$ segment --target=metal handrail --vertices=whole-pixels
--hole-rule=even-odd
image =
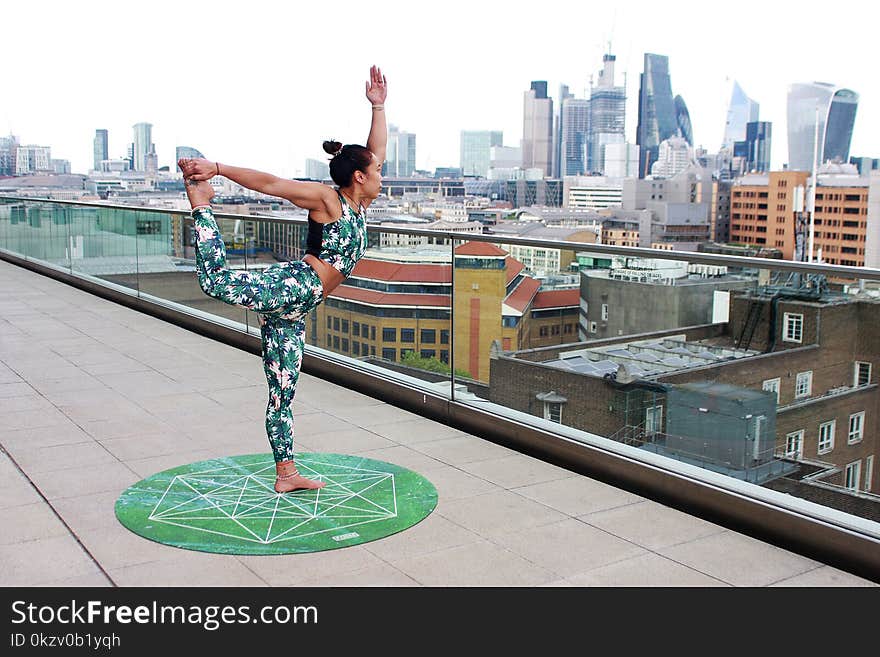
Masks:
[[[368,232],[440,237],[455,241],[470,241],[582,251],[614,255],[669,260],[682,260],[693,263],[829,275],[850,279],[880,281],[880,269],[873,268],[801,262],[786,260],[694,252],[660,250],[642,247],[631,247],[579,242],[469,233],[465,234],[453,231],[391,226],[368,224]],[[94,202],[73,201],[12,196],[0,194],[0,199],[24,202],[31,202],[177,215],[188,217],[191,212],[184,210],[155,208]],[[290,217],[273,217],[261,215],[247,215],[216,212],[215,216],[219,218],[279,224],[307,224],[306,218]]]

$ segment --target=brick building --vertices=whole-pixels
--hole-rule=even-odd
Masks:
[[[371,250],[356,266],[350,277],[315,311],[310,343],[353,357],[375,357],[398,362],[411,353],[426,359],[436,359],[480,381],[489,381],[489,357],[494,342],[505,352],[577,341],[578,289],[542,289],[541,282],[527,274],[522,264],[494,245],[480,242],[466,242],[455,249],[455,279],[448,252],[421,250]],[[454,341],[450,333],[455,328]]]
[[[731,191],[730,240],[733,242],[781,249],[784,259],[797,259],[797,236],[798,220],[808,221],[808,214],[796,212],[796,196],[806,197],[810,174],[802,171],[783,171],[760,175],[748,175],[736,182]],[[864,266],[868,215],[869,179],[845,173],[830,173],[827,164],[824,172],[819,171],[815,205],[814,234],[814,255],[821,255],[822,261],[835,265]],[[808,234],[804,232],[804,245],[806,249]],[[805,222],[801,229],[807,231]]]
[[[798,463],[801,475],[787,476],[767,484],[790,491],[807,486],[809,494],[795,493],[846,510],[880,519],[876,502],[868,493],[880,494],[880,479],[876,472],[880,407],[874,366],[880,356],[880,337],[875,328],[880,320],[880,304],[876,299],[777,289],[733,293],[728,322],[496,356],[492,361],[491,401],[601,436],[624,439],[633,435],[626,427],[640,427],[640,435],[666,432],[669,413],[682,411],[669,408],[670,390],[697,384],[718,384],[767,393],[775,399],[775,459]],[[712,413],[713,396],[707,395],[702,412]],[[729,350],[720,358],[710,360],[712,351]],[[736,345],[748,331],[753,334],[747,344]],[[713,433],[703,431],[702,440],[712,442]],[[808,487],[803,476],[813,475]]]

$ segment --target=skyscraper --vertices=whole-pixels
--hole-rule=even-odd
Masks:
[[[461,131],[460,142],[460,166],[464,176],[477,176],[486,177],[489,170],[491,147],[503,145],[503,131]]]
[[[587,153],[587,172],[598,172],[605,173],[605,146],[609,144],[620,144],[625,142],[625,114],[626,96],[625,87],[614,86],[614,76],[615,56],[609,53],[603,56],[603,69],[599,74],[599,83],[591,89],[589,115],[589,129]]]
[[[751,122],[759,121],[759,104],[747,96],[737,81],[733,81],[731,96],[726,121],[722,148],[733,149],[735,142],[746,140],[746,125]]]
[[[772,123],[755,121],[746,124],[746,171],[764,172],[770,171]]]
[[[560,112],[560,164],[557,176],[585,175],[589,171],[587,162],[590,110],[590,100],[569,97],[562,101]]]
[[[693,137],[692,126],[688,110],[684,100],[682,96],[676,94],[673,104],[674,104],[677,135],[685,140],[689,146],[693,147]]]
[[[562,164],[562,107],[566,99],[575,97],[569,91],[569,86],[564,84],[560,84],[558,99],[554,109],[553,129],[552,142],[553,159],[552,166],[552,177],[557,178],[561,176],[560,172],[563,168]]]
[[[145,171],[147,163],[147,156],[155,150],[151,135],[152,124],[142,122],[138,123],[133,126],[134,134],[133,149],[132,153],[133,157],[133,169],[136,171]]]
[[[813,167],[816,121],[818,115],[818,164],[828,161],[847,162],[859,96],[854,91],[837,87],[828,83],[793,83],[789,88],[787,110],[789,159],[788,164],[789,170],[811,171]]]
[[[388,138],[386,152],[386,160],[383,169],[383,175],[405,177],[411,177],[416,167],[416,134],[400,131],[394,124],[388,126]]]
[[[640,147],[639,177],[645,177],[653,163],[657,159],[659,145],[662,141],[678,134],[678,126],[669,73],[668,56],[646,53],[644,57],[644,69],[640,77],[638,125],[637,130],[637,143]]]
[[[94,170],[99,171],[101,170],[101,161],[109,159],[108,140],[108,131],[105,129],[96,129],[95,134],[93,147],[94,149],[93,156],[94,154]]]
[[[522,151],[523,168],[535,168],[541,170],[544,176],[552,174],[552,147],[553,101],[547,95],[547,81],[532,81],[530,89],[524,92],[524,101]]]

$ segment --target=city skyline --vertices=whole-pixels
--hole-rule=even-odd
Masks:
[[[870,121],[880,103],[880,92],[871,75],[869,21],[853,20],[853,14],[867,10],[867,3],[854,3],[847,11],[816,18],[747,0],[721,23],[710,23],[705,4],[683,1],[665,5],[629,1],[612,8],[570,8],[564,16],[538,10],[526,18],[511,18],[498,2],[475,6],[453,1],[444,13],[416,18],[403,2],[390,1],[383,8],[381,38],[358,51],[339,35],[370,32],[373,13],[349,4],[330,21],[319,10],[252,3],[247,14],[233,4],[218,3],[209,11],[159,1],[135,17],[125,7],[92,1],[75,6],[51,2],[56,20],[47,22],[34,6],[15,5],[8,13],[12,51],[26,52],[25,35],[38,30],[46,45],[10,71],[6,84],[17,92],[0,110],[0,135],[16,134],[22,143],[51,146],[53,158],[70,160],[73,172],[86,173],[92,164],[95,129],[109,130],[109,158],[125,157],[134,123],[151,122],[159,166],[172,166],[176,146],[194,146],[210,158],[290,176],[303,175],[307,158],[324,159],[320,143],[331,136],[346,142],[365,142],[370,117],[363,91],[369,64],[379,64],[389,79],[388,122],[418,137],[417,168],[458,166],[461,130],[502,130],[506,146],[519,146],[523,126],[522,99],[532,80],[544,80],[556,107],[559,84],[567,84],[575,97],[588,98],[590,77],[596,82],[605,52],[616,54],[618,85],[626,74],[626,139],[635,144],[639,77],[645,52],[668,56],[674,92],[687,100],[696,146],[715,153],[722,141],[733,79],[761,106],[761,120],[773,123],[772,169],[787,161],[786,98],[790,84],[825,80],[861,95],[850,152],[854,156],[880,157],[880,128]],[[471,35],[475,26],[484,26],[491,39],[475,39],[468,48],[452,47],[463,28]],[[429,50],[417,50],[421,29],[447,38]],[[60,75],[62,61],[77,61],[77,75]],[[737,33],[761,44],[760,48],[737,47]],[[84,11],[95,20],[81,21]],[[95,51],[96,42],[109,46]]]

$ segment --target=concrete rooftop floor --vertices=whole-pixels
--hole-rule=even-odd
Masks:
[[[169,467],[216,457],[269,451],[263,428],[265,384],[260,358],[0,260],[0,527],[0,585],[8,587],[61,586],[731,586],[876,586],[870,581],[476,437],[306,374],[301,377],[296,399],[298,451],[341,452],[391,462],[419,472],[436,486],[440,498],[436,510],[414,527],[381,540],[325,552],[279,556],[232,556],[188,551],[151,542],[125,529],[114,516],[114,503],[125,487]]]

